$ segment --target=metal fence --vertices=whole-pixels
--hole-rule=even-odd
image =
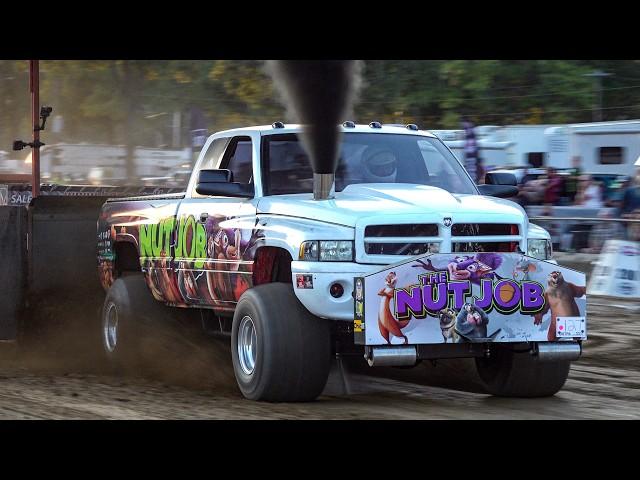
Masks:
[[[530,221],[546,229],[550,233],[555,251],[568,252],[599,253],[607,240],[619,240],[640,241],[640,218],[618,218],[617,210],[611,208],[597,209],[582,209],[578,207],[555,207],[544,209],[540,207],[535,209],[527,209]]]

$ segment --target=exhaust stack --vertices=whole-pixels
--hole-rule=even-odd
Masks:
[[[352,60],[317,61],[309,60],[296,61],[292,60],[267,61],[267,69],[271,75],[287,109],[287,113],[294,121],[303,125],[303,131],[301,137],[302,143],[309,156],[314,175],[314,187],[313,196],[314,200],[329,200],[337,166],[341,133],[338,125],[350,116],[354,99],[360,83],[360,63]]]
[[[335,178],[335,174],[322,174],[314,173],[313,182],[313,200],[324,200],[333,198],[331,191],[333,187]]]

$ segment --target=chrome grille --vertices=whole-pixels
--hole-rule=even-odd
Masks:
[[[484,224],[476,223],[461,223],[452,225],[452,253],[489,252],[515,252],[518,246],[519,225],[515,224],[502,224],[488,223]],[[494,237],[487,241],[482,241],[485,239],[478,239],[477,237]],[[470,237],[476,237],[471,241],[464,241]],[[456,237],[466,237],[461,239]]]
[[[428,253],[436,253],[439,249],[438,224],[383,224],[381,225],[369,225],[365,227],[364,247],[366,255],[397,255],[410,256]]]

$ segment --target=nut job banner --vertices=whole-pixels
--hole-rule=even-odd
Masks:
[[[517,253],[482,253],[472,254],[436,254],[420,257],[387,267],[383,270],[355,279],[354,328],[356,342],[368,345],[480,342],[556,341],[566,339],[586,339],[586,277],[582,273]]]

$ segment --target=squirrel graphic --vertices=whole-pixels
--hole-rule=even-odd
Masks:
[[[542,322],[542,318],[550,309],[551,313],[551,321],[548,332],[548,341],[552,341],[556,340],[556,329],[557,317],[562,317],[566,316],[575,317],[580,316],[580,311],[575,299],[584,296],[586,292],[586,287],[582,286],[578,286],[565,280],[561,272],[555,271],[550,273],[548,280],[548,285],[544,294],[545,300],[545,305],[544,309],[534,315],[534,325],[540,325]]]
[[[378,292],[379,296],[383,297],[380,303],[378,318],[378,323],[380,332],[389,345],[391,343],[390,338],[390,334],[399,338],[404,338],[404,344],[408,344],[408,338],[402,333],[401,329],[407,326],[409,319],[405,320],[396,320],[390,307],[390,302],[394,295],[394,290],[397,283],[397,278],[395,272],[390,272],[385,278],[385,287]]]

